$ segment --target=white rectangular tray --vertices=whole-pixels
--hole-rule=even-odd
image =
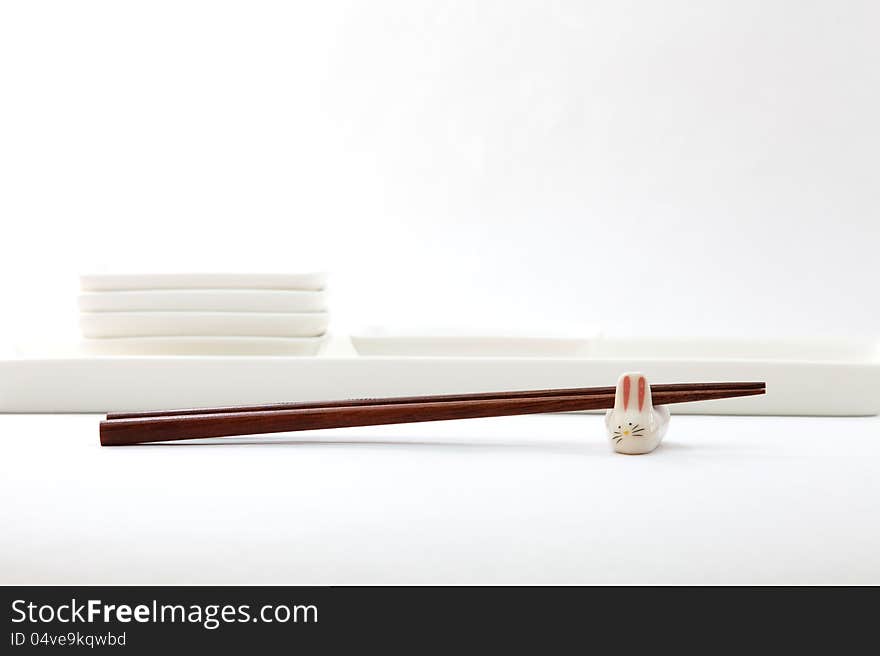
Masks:
[[[811,415],[872,415],[880,413],[880,359],[876,342],[786,342],[786,349],[770,344],[744,347],[744,342],[704,340],[612,340],[599,338],[583,357],[358,357],[347,339],[333,341],[322,354],[312,357],[266,356],[98,356],[19,357],[0,360],[0,412],[102,412],[368,397],[612,385],[622,371],[639,370],[655,383],[766,380],[767,395],[675,406],[674,412],[694,414]],[[746,360],[747,353],[758,355]]]

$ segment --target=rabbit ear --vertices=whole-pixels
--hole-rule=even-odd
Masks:
[[[633,401],[633,395],[632,374],[624,373],[618,379],[615,395],[615,402],[614,409],[620,411],[626,411]]]
[[[648,409],[652,408],[651,390],[644,375],[639,375],[637,379],[637,388],[638,408],[639,412],[643,412],[646,408]]]

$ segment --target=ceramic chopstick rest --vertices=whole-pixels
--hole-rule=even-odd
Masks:
[[[667,430],[670,416],[667,406],[653,406],[650,386],[642,373],[623,373],[617,382],[614,407],[606,412],[606,425],[612,448],[618,453],[632,455],[650,453],[659,446]]]

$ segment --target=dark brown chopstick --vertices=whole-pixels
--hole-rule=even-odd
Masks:
[[[599,395],[615,393],[615,387],[569,388],[519,391],[440,395],[350,399],[330,401],[281,403],[271,404],[149,411],[108,413],[107,420],[232,413],[346,407],[369,405],[389,405],[480,400]],[[652,396],[662,392],[685,391],[740,390],[764,389],[764,382],[733,382],[731,383],[684,383],[651,385]]]
[[[612,387],[610,392],[567,395],[467,400],[393,403],[379,403],[368,405],[320,407],[196,414],[185,414],[135,418],[109,419],[100,424],[101,445],[114,446],[142,443],[334,428],[543,413],[612,408],[614,404],[614,391]],[[761,387],[702,390],[691,389],[660,392],[652,392],[653,402],[657,405],[719,399],[762,394],[766,391]]]

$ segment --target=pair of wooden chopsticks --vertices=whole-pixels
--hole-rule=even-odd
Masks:
[[[142,443],[334,428],[571,411],[607,409],[614,406],[615,387],[596,387],[450,395],[440,395],[347,400],[127,413],[110,413],[100,426],[101,445],[114,446]],[[765,394],[765,383],[761,382],[651,385],[652,401],[657,405]]]

